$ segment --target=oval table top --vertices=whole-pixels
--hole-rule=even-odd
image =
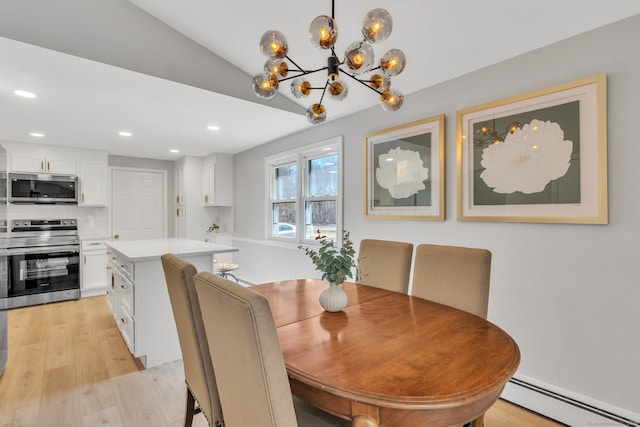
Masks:
[[[286,366],[294,394],[327,411],[354,420],[353,425],[443,425],[461,424],[477,419],[495,402],[506,383],[516,371],[520,358],[518,346],[510,336],[491,322],[463,311],[433,302],[360,284],[346,283],[342,285],[349,298],[349,303],[343,311],[335,313],[326,312],[319,306],[318,297],[327,284],[318,280],[305,279],[264,284],[251,288],[268,298],[275,322]]]

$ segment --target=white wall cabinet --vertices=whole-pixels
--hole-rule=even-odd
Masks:
[[[104,160],[80,160],[79,165],[79,177],[80,191],[78,203],[81,206],[107,206],[108,202],[108,184],[109,180],[108,173],[108,165],[106,155]]]
[[[108,279],[108,275],[106,253],[106,247],[103,241],[83,241],[81,247],[81,258],[82,262],[81,277],[81,297],[93,296],[98,295],[105,294],[107,290]]]
[[[54,154],[43,155],[39,153],[27,153],[20,152],[11,154],[11,170],[14,172],[39,173],[47,173],[73,175],[77,174],[76,160],[73,158],[58,156]]]
[[[176,176],[176,194],[174,210],[175,220],[175,237],[184,237],[190,239],[200,240],[202,233],[204,233],[214,220],[216,212],[204,207],[201,200],[202,189],[203,159],[198,157],[186,156],[176,160],[175,164]]]
[[[202,200],[204,206],[232,206],[233,202],[233,156],[225,154],[214,154],[205,158],[203,166],[202,187]]]
[[[186,163],[176,163],[174,182],[175,184],[175,206],[184,206],[186,202]]]

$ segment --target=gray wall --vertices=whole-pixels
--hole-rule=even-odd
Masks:
[[[339,135],[344,135],[344,224],[354,239],[375,238],[489,248],[493,254],[489,318],[512,335],[521,347],[522,359],[518,374],[601,403],[639,414],[638,385],[640,381],[640,274],[640,237],[638,183],[640,179],[640,144],[637,130],[640,114],[640,60],[637,43],[640,38],[640,15],[558,43],[407,96],[404,107],[396,113],[387,113],[377,107],[331,122],[235,156],[235,234],[238,245],[252,255],[241,259],[242,266],[253,281],[284,279],[303,273],[317,277],[308,261],[293,246],[259,244],[264,237],[265,208],[264,156]],[[601,73],[608,73],[609,225],[578,225],[456,222],[456,110]],[[363,216],[363,135],[369,132],[442,113],[446,113],[446,222],[365,220]],[[403,79],[399,76],[394,84],[401,88]],[[251,269],[256,264],[265,270]],[[443,68],[448,64],[432,64]]]

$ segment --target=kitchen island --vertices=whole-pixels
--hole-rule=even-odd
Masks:
[[[181,355],[177,333],[160,258],[163,254],[172,253],[186,260],[195,266],[198,271],[212,271],[214,254],[237,252],[237,248],[231,246],[214,244],[201,241],[177,238],[119,241],[107,241],[108,268],[111,274],[107,295],[107,300],[121,333],[131,353],[140,360],[145,367],[150,367],[180,359]]]

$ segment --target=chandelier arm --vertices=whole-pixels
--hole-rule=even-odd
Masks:
[[[329,83],[328,79],[323,89],[323,91],[319,103],[318,101],[318,105],[322,105],[322,101],[326,92],[326,90],[329,84]]]
[[[382,93],[367,84],[363,81],[351,74],[347,72],[342,69],[340,69],[341,72],[350,77],[361,84],[377,93],[378,95],[382,95]]]
[[[281,82],[293,79],[298,77],[302,75],[306,75],[315,73],[321,71],[326,70],[329,68],[326,66],[321,68],[309,71],[305,70],[289,70],[290,72],[294,72],[301,73],[294,76],[290,76],[285,78],[279,79],[278,82]]]
[[[303,74],[309,74],[314,73],[318,71],[326,70],[327,68],[328,67],[317,68],[319,69],[309,71],[304,69],[295,62],[289,55],[285,55],[285,59],[286,57],[292,64],[296,66],[297,70],[288,70],[290,71],[294,71],[299,72]]]

